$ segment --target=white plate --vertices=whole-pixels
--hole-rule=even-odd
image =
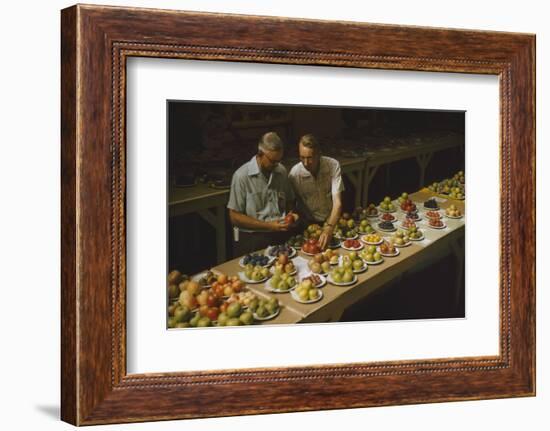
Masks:
[[[393,254],[387,254],[380,251],[379,251],[382,256],[387,257],[395,257],[399,255],[400,253],[399,249],[397,248],[396,247],[396,252]]]
[[[434,208],[429,208],[423,205],[423,208],[428,211],[436,211],[440,210],[440,207]]]
[[[332,277],[330,274],[327,278],[328,282],[334,285],[339,286],[349,286],[355,284],[357,281],[358,280],[357,275],[354,274],[354,278],[349,282],[342,282],[338,283],[333,280],[332,281]]]
[[[262,265],[262,267],[267,268],[272,264],[275,259],[274,257],[270,257],[268,256],[269,259],[267,264],[266,265]],[[241,268],[245,268],[247,266],[243,263],[244,257],[244,255],[239,261],[239,265]]]
[[[275,288],[271,286],[271,280],[270,280],[263,284],[265,289],[266,290],[273,293],[287,293],[291,291],[296,288],[296,287],[298,283],[297,281],[296,284],[294,286],[287,290],[283,290],[275,289]]]
[[[290,273],[287,273],[291,276],[296,275],[297,273],[297,269],[298,268],[294,267],[294,271]],[[270,272],[273,276],[274,274],[275,266],[272,266],[270,269]]]
[[[434,216],[430,216],[427,211],[425,214],[426,218],[431,219],[437,219],[437,218],[441,219],[443,215],[440,213],[439,212],[439,217],[435,216],[434,218]]]
[[[382,237],[378,242],[370,242],[365,240],[364,237],[361,237],[360,240],[362,242],[365,244],[370,245],[378,245],[382,243],[383,241]]]
[[[360,244],[360,247],[354,248],[350,248],[345,246],[343,242],[341,246],[341,247],[345,249],[345,250],[352,251],[358,251],[364,248],[364,245],[362,244]]]
[[[448,216],[450,215],[445,214],[445,218],[446,217],[450,219],[459,219],[463,218],[463,215],[459,216]]]
[[[427,225],[429,228],[436,229],[445,229],[447,226],[444,222],[443,225],[444,226],[438,227],[433,226],[428,223]]]
[[[394,222],[398,219],[394,215],[392,220],[385,220],[383,219],[383,215],[380,215],[379,218],[380,221],[387,221]],[[393,214],[390,213],[386,213],[391,215]]]
[[[402,248],[410,246],[413,243],[410,240],[409,241],[401,245],[398,244],[394,242],[395,247]]]
[[[379,217],[380,213],[377,209],[377,213],[376,214],[368,215],[367,214],[367,218],[375,218]]]
[[[403,226],[405,225],[400,224],[399,227],[399,228],[403,230],[408,231],[409,227]],[[418,226],[414,226],[416,227],[418,228]],[[413,226],[409,226],[412,227],[413,227]]]
[[[248,279],[245,275],[244,272],[238,272],[238,275],[240,279],[246,283],[253,284],[257,284],[262,283],[269,279],[269,277],[266,277],[257,281]]]
[[[394,205],[394,209],[392,210],[384,210],[378,207],[377,208],[379,212],[386,213],[393,213],[397,211],[396,207]]]
[[[363,260],[363,267],[357,270],[356,269],[352,269],[353,273],[355,274],[359,274],[365,272],[368,268],[368,266],[363,259],[360,260]]]
[[[330,243],[326,246],[331,249],[336,249],[341,247],[341,242],[339,239],[337,244],[330,244]]]
[[[320,280],[321,280],[320,283],[312,287],[319,288],[321,288],[326,285],[327,281],[326,276],[320,274],[312,273],[311,273],[304,277],[305,278],[306,278],[311,275],[315,275],[319,276]],[[303,279],[302,280],[303,282]]]
[[[204,271],[198,274],[197,274],[191,278],[191,280],[197,282],[201,288],[207,289],[205,288],[209,288],[212,286],[209,284],[200,285],[199,280],[205,276],[208,271]],[[217,271],[210,271],[217,275],[221,274]]]
[[[276,317],[280,314],[281,306],[279,306],[276,312],[270,315],[264,317],[260,317],[255,313],[257,312],[253,312],[253,316],[255,320],[260,321],[264,321],[272,319]]]
[[[384,260],[383,258],[377,261],[373,261],[371,262],[367,261],[363,258],[362,258],[364,262],[365,262],[367,266],[372,265],[378,265],[384,262]]]
[[[305,252],[302,248],[301,251],[301,252],[309,256],[316,256],[314,255],[318,253],[316,253],[314,254]]]
[[[394,225],[393,229],[387,229],[381,228],[382,227],[378,226],[378,224],[376,228],[380,231],[385,232],[393,232],[397,230],[397,229]]]
[[[355,236],[349,237],[345,237],[342,239],[339,240],[341,241],[339,242],[344,243],[342,242],[348,239],[357,239],[359,235],[357,234],[353,235]]]
[[[300,299],[298,295],[295,290],[291,292],[291,295],[294,300],[300,303],[307,304],[314,303],[320,301],[323,297],[323,291],[321,290],[317,291],[319,292],[319,296],[316,299],[304,301]]]
[[[297,253],[295,248],[289,246],[291,251],[290,250],[289,256],[288,254],[289,259],[294,257]],[[269,247],[264,251],[264,255],[269,257],[269,258],[274,260],[277,259],[277,256],[273,256],[269,254],[269,248],[271,247]]]

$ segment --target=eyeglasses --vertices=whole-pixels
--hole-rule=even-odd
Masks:
[[[278,160],[270,158],[266,153],[262,152],[261,154],[267,159],[272,166],[276,166],[281,162],[282,158],[278,159]]]

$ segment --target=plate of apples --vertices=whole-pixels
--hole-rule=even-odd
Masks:
[[[394,257],[399,255],[400,253],[398,248],[394,245],[392,241],[385,240],[379,247],[380,254],[385,257]]]

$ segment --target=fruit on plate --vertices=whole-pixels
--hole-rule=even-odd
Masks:
[[[427,211],[426,214],[428,218],[433,219],[439,219],[441,218],[441,214],[437,211]]]
[[[378,226],[381,230],[393,230],[394,228],[394,226],[392,222],[387,221],[383,221],[379,223]]]
[[[244,274],[245,276],[248,280],[257,281],[263,280],[269,276],[269,269],[258,265],[254,266],[251,264],[247,264],[245,268]]]
[[[318,286],[320,285],[322,281],[319,275],[313,274],[303,278],[300,284],[300,285],[303,284],[309,280],[311,282],[311,286],[313,287]]]
[[[358,227],[358,229],[359,233],[365,234],[369,234],[375,231],[374,230],[374,229],[366,219],[363,220],[362,219]]]
[[[250,306],[249,309],[254,313],[260,318],[265,318],[273,315],[277,313],[280,307],[279,301],[273,297],[268,299],[262,298]]]
[[[286,242],[287,245],[296,248],[301,248],[303,245],[305,240],[303,235],[302,236],[301,234],[290,237]]]
[[[331,271],[330,275],[332,279],[335,283],[348,283],[354,280],[354,275],[353,271],[352,266],[346,268],[342,265],[338,265]]]
[[[363,241],[369,243],[376,243],[380,242],[382,238],[381,237],[380,235],[374,233],[372,234],[366,235],[362,237]]]
[[[404,192],[398,197],[398,201],[400,205],[404,202],[408,200],[408,193]]]
[[[408,233],[407,233],[400,231],[395,233],[392,237],[393,241],[396,246],[402,246],[409,243],[410,239]]]
[[[386,221],[390,221],[390,222],[395,220],[396,218],[395,216],[390,213],[385,213],[380,216],[381,220]]]
[[[407,212],[416,212],[417,210],[416,204],[411,201],[413,200],[407,199],[406,199],[401,202],[400,203],[400,207],[402,211]]]
[[[257,266],[264,266],[268,265],[269,261],[269,257],[265,255],[257,253],[253,254],[248,254],[243,257],[242,262],[245,265],[252,264],[250,265]]]
[[[346,269],[350,267],[348,263],[348,261],[351,265],[352,270],[357,271],[361,271],[364,267],[364,263],[363,259],[359,256],[361,255],[355,251],[351,251],[348,255],[343,256],[342,263],[342,267],[343,265]]]
[[[350,249],[358,249],[362,247],[362,245],[360,241],[356,239],[348,239],[344,241],[343,246]]]
[[[293,288],[296,284],[296,278],[286,273],[278,275],[278,274],[273,275],[273,276],[269,282],[271,287],[274,289],[282,291],[287,291]]]
[[[381,254],[391,255],[396,253],[397,251],[395,246],[392,241],[387,241],[385,240],[380,246],[380,250]]]
[[[395,211],[395,206],[392,202],[391,198],[388,196],[384,197],[384,198],[382,202],[380,202],[379,206],[382,211],[391,212]]]
[[[410,239],[418,240],[419,239],[423,237],[423,234],[421,230],[420,230],[415,226],[413,227],[408,228],[407,233]]]
[[[433,227],[440,228],[442,228],[444,225],[441,219],[430,219],[429,221],[429,225]]]
[[[280,275],[284,273],[291,274],[295,272],[296,268],[292,261],[287,262],[289,263],[283,264],[279,262],[278,262],[274,265],[273,270],[273,274],[278,275]]]
[[[407,212],[406,214],[406,218],[411,220],[416,221],[420,220],[420,216],[419,216],[418,212]]]
[[[374,203],[370,203],[366,209],[367,216],[371,217],[379,215],[378,214],[378,210],[375,205]]]
[[[306,301],[313,301],[319,298],[320,294],[319,288],[314,287],[313,281],[305,279],[301,282],[296,289],[296,293],[300,300],[305,302]]]
[[[447,216],[452,217],[457,217],[457,218],[462,216],[462,212],[453,204],[452,203],[445,211]]]
[[[320,236],[322,232],[321,226],[319,224],[313,223],[315,224],[310,224],[305,230],[303,235],[305,239],[319,239]]]
[[[329,267],[330,269],[330,265],[334,265],[338,263],[340,254],[338,252],[333,249],[328,249],[323,252],[323,254],[325,258],[329,263]]]
[[[306,241],[303,246],[302,249],[305,253],[312,254],[316,254],[321,252],[321,249],[316,239],[311,238]]]
[[[434,198],[430,198],[424,202],[424,207],[429,209],[433,209],[435,210],[439,209],[439,207],[436,200]]]
[[[208,270],[199,278],[198,283],[201,287],[207,286],[211,285],[214,281],[217,281],[217,275],[213,272],[210,270]]]
[[[279,244],[281,245],[277,245],[269,246],[266,251],[266,254],[272,257],[277,257],[281,255],[286,255],[286,256],[290,255],[293,251],[289,245],[285,244]]]
[[[415,221],[407,218],[405,218],[402,223],[402,227],[406,229],[408,229],[412,227],[416,227],[416,225]]]
[[[369,246],[359,252],[359,256],[368,263],[378,262],[378,261],[382,260],[382,256],[381,255],[377,250],[376,246]]]

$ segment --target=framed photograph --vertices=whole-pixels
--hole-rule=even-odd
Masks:
[[[62,388],[61,417],[71,424],[84,425],[528,396],[535,396],[535,35],[81,5],[62,10]]]

